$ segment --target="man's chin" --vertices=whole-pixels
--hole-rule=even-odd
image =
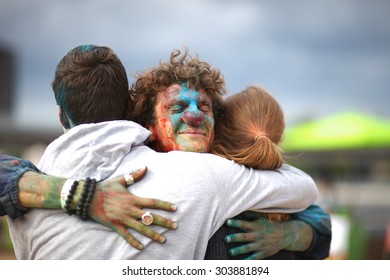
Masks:
[[[210,149],[207,145],[207,147],[203,146],[192,146],[182,145],[184,146],[180,146],[179,150],[181,151],[190,152],[204,153],[208,153]]]
[[[179,150],[183,151],[192,152],[205,153],[209,152],[211,147],[208,143],[210,142],[210,139],[204,135],[200,134],[182,134],[181,136],[176,139],[179,146]]]

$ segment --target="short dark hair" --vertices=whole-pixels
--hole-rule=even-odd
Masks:
[[[122,63],[113,51],[108,47],[92,45],[82,45],[73,49],[66,54],[57,66],[52,86],[55,96],[56,102],[67,115],[74,125],[78,125],[84,123],[94,123],[113,120],[124,119],[130,100],[128,78],[124,67]]]

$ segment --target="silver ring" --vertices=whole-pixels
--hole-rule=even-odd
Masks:
[[[134,179],[132,175],[130,174],[125,174],[123,175],[126,182],[127,186],[134,184]]]
[[[153,219],[154,219],[150,212],[151,211],[147,211],[141,216],[141,220],[144,225],[149,225],[153,223]]]

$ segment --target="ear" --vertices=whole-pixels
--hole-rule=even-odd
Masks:
[[[58,114],[60,122],[65,129],[70,129],[70,123],[68,118],[66,114],[59,105],[58,107]]]

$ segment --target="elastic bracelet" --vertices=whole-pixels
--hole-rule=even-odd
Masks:
[[[65,205],[67,197],[74,181],[75,180],[69,179],[68,180],[67,179],[63,185],[61,192],[60,199],[61,204],[61,208],[65,210]]]
[[[74,194],[78,185],[78,181],[74,181],[70,189],[66,200],[65,203],[64,209],[67,214],[70,215],[74,214],[74,211],[70,211],[72,210],[70,209]]]
[[[77,212],[76,210],[77,215],[81,216],[84,206],[89,190],[91,184],[91,180],[88,176],[85,180],[84,184],[84,188],[83,188],[81,196],[79,202],[77,206]]]
[[[83,207],[81,215],[80,215],[82,220],[86,220],[87,218],[87,216],[90,205],[91,202],[96,189],[96,185],[97,183],[95,179],[93,179],[92,178],[90,187],[85,201],[84,207]]]

